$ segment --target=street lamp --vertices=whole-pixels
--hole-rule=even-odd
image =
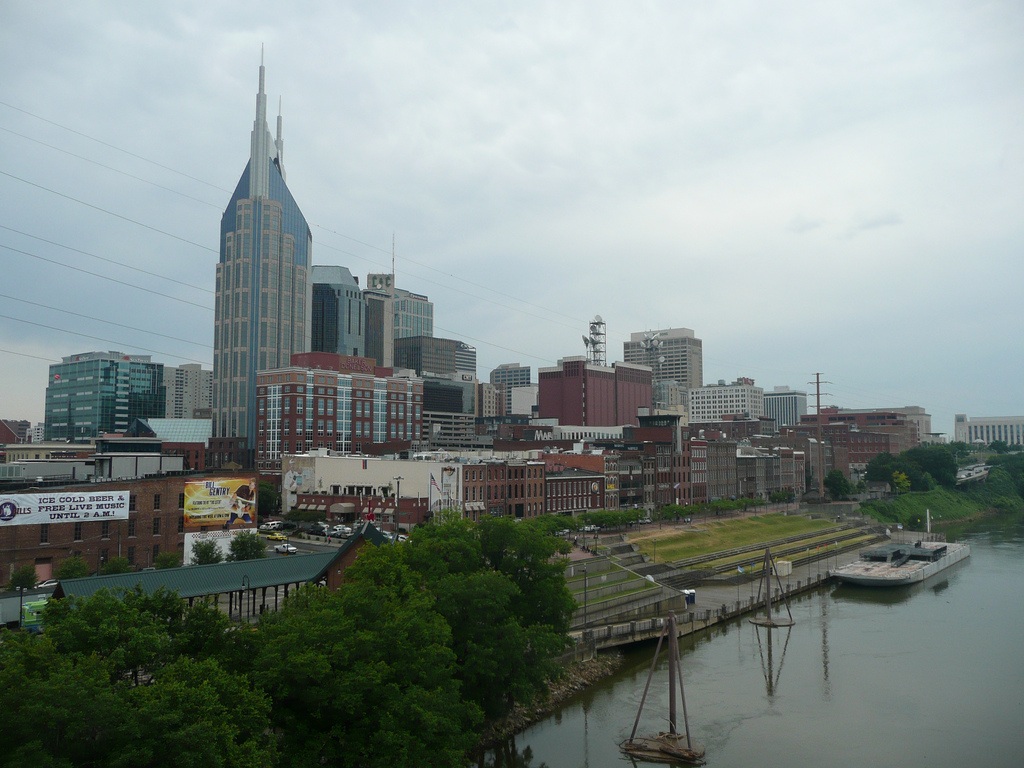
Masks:
[[[246,613],[247,621],[250,617],[249,610],[249,604],[248,591],[250,587],[250,581],[248,575],[243,575],[242,580],[242,587],[244,591],[247,615]],[[242,614],[240,605],[240,620]]]
[[[404,479],[401,475],[394,477],[396,484],[395,510],[393,520],[393,529],[394,536],[392,540],[393,545],[397,541],[398,533],[398,523],[400,503],[400,482]]]

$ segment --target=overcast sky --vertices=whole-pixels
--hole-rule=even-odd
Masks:
[[[398,286],[428,295],[435,304],[435,334],[476,345],[481,379],[498,363],[518,361],[536,368],[585,351],[580,337],[597,313],[607,322],[609,361],[618,360],[631,331],[687,326],[703,341],[705,383],[750,376],[768,391],[780,384],[812,392],[815,371],[824,374],[824,403],[853,408],[923,405],[933,416],[933,430],[952,434],[954,413],[989,416],[1024,414],[1024,5],[1017,0],[834,2],[334,2],[7,2],[0,14],[0,417],[41,421],[49,365],[65,355],[100,349],[150,355],[169,366],[194,361],[212,367],[212,311],[220,216],[248,158],[262,45],[271,126],[282,98],[287,182],[313,230],[313,263],[347,266],[358,277],[389,269],[394,238]]]

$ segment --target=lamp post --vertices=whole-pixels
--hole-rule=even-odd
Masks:
[[[243,575],[242,582],[243,594],[245,595],[246,611],[247,622],[249,617],[249,606],[248,591],[250,587],[250,581],[248,575]],[[240,620],[242,616],[241,604],[239,607]]]
[[[393,535],[392,543],[397,542],[398,532],[398,523],[400,503],[400,483],[404,478],[400,475],[394,477],[396,484],[395,508],[393,522]]]

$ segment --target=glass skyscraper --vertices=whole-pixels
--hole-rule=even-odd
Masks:
[[[261,61],[249,160],[221,220],[220,257],[216,272],[216,293],[213,389],[213,437],[245,437],[250,456],[255,448],[256,400],[256,373],[260,370],[289,366],[291,354],[310,350],[311,314],[311,230],[287,187],[283,161],[282,121],[278,115],[276,139],[272,138],[266,121],[265,69]]]
[[[92,352],[63,357],[61,363],[50,366],[45,398],[45,422],[44,435],[46,440],[86,441],[106,433],[124,432],[134,419],[163,418],[165,411],[164,365],[152,362],[149,355],[126,355],[120,352]]]

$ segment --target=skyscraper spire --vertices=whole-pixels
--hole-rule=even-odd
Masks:
[[[259,69],[259,88],[256,101],[256,112],[251,139],[250,172],[250,183],[249,196],[253,198],[266,198],[269,194],[269,165],[271,156],[270,149],[271,139],[266,117],[265,68],[263,62],[263,51],[261,45],[261,63]]]
[[[277,130],[275,143],[277,162],[282,178],[286,178],[285,170],[283,164],[283,148],[281,104],[283,100],[279,96],[279,104],[277,120]]]

